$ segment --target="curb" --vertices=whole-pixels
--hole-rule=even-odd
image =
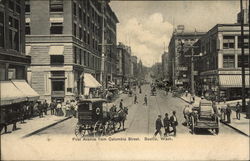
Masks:
[[[224,125],[228,125],[226,126],[230,127],[236,131],[248,137],[250,137],[249,135],[242,131],[227,123],[223,122],[220,122],[224,124]]]
[[[66,118],[65,118],[57,122],[51,124],[39,129],[32,132],[22,137],[23,139],[29,137],[38,133],[44,130],[56,125],[71,118],[73,117],[71,116]]]

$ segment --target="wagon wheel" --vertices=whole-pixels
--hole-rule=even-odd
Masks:
[[[87,135],[85,134],[88,134],[86,125],[83,125],[77,124],[75,130],[75,136],[76,134],[77,138],[81,138],[85,136]]]
[[[192,133],[193,134],[195,134],[195,125],[194,118],[195,117],[191,116],[191,127],[190,125]]]
[[[113,131],[113,122],[111,121],[107,121],[105,124],[105,135],[111,135]]]
[[[105,131],[105,126],[101,123],[103,122],[97,121],[94,126],[93,132],[94,136],[95,137],[99,137],[103,135]]]

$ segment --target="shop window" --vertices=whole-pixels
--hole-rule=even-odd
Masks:
[[[234,47],[235,41],[233,40],[235,40],[234,37],[235,36],[223,36],[223,49],[233,49]]]
[[[30,35],[31,33],[30,29],[31,31],[30,27],[30,23],[26,23],[25,26],[25,33],[26,35]]]
[[[25,12],[28,13],[30,12],[30,0],[25,0]]]
[[[50,61],[51,65],[60,65],[64,64],[64,56],[62,55],[50,55]]]
[[[52,91],[64,91],[65,81],[57,81],[53,80],[52,83]]]
[[[50,12],[63,12],[63,0],[50,0]]]
[[[224,55],[223,58],[223,67],[226,68],[234,68],[235,66],[235,59],[234,55]]]
[[[244,66],[247,68],[248,67],[250,62],[249,63],[248,55],[244,55]],[[242,67],[243,63],[242,62],[242,57],[243,59],[242,55],[238,55],[238,67]]]
[[[16,69],[15,68],[11,68],[11,66],[8,70],[8,77],[9,81],[11,79],[16,79]]]
[[[50,34],[63,34],[63,23],[51,23],[50,32]]]
[[[244,35],[244,48],[248,49],[249,47],[249,35]],[[241,36],[238,36],[238,48],[241,48],[242,46],[241,40]]]

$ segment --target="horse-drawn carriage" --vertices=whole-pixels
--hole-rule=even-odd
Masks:
[[[75,134],[77,137],[94,136],[94,137],[112,134],[113,133],[120,129],[121,125],[122,123],[123,125],[123,130],[124,128],[124,123],[126,119],[126,116],[128,113],[127,107],[117,112],[110,112],[110,105],[106,100],[98,98],[95,99],[88,99],[80,100],[78,104],[78,122],[75,129]]]
[[[201,101],[198,107],[194,107],[193,106],[192,111],[189,116],[188,123],[190,127],[193,134],[197,132],[198,129],[209,129],[214,130],[217,135],[219,132],[219,119],[218,112],[213,105],[211,101],[205,100],[201,100]]]

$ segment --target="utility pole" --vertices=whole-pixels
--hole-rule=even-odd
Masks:
[[[105,37],[104,20],[105,20],[104,15],[104,3],[106,3],[102,0],[101,4],[102,16],[102,35],[101,50],[101,69],[100,80],[103,87],[106,87],[105,82],[106,78],[105,80],[105,46],[104,42],[105,44],[104,40],[105,42],[104,35]]]
[[[240,39],[241,43],[241,57],[242,73],[242,107],[245,111],[246,109],[246,103],[245,92],[246,94],[245,90],[246,92],[245,87],[245,65],[244,60],[245,56],[244,51],[244,20],[243,5],[243,0],[240,0],[240,4],[241,18],[241,41]]]

